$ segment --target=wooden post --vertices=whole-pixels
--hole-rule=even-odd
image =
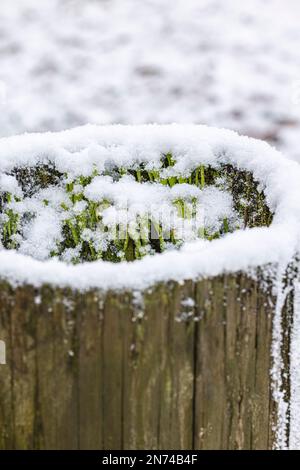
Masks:
[[[272,401],[270,380],[272,325],[271,293],[261,289],[259,283],[242,274],[237,274],[181,284],[173,283],[158,286],[140,296],[128,292],[122,293],[93,291],[82,293],[46,286],[38,290],[28,286],[13,288],[5,282],[0,283],[0,339],[6,343],[6,365],[0,365],[0,449],[271,449],[275,438],[272,429],[276,419],[276,406]]]

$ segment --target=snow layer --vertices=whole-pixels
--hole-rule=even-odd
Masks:
[[[141,230],[143,237],[143,246],[139,247],[139,256],[153,252],[149,239],[149,220],[161,229],[163,238],[169,240],[172,230],[173,236],[172,242],[163,243],[163,249],[173,249],[184,242],[220,234],[226,218],[229,231],[243,227],[243,219],[235,212],[233,198],[229,191],[212,186],[201,189],[188,184],[176,184],[172,187],[158,183],[138,183],[133,176],[125,175],[115,182],[110,176],[97,175],[87,186],[74,185],[73,194],[82,192],[87,199],[72,203],[64,185],[64,178],[59,182],[63,187],[53,186],[42,189],[37,187],[34,193],[27,197],[14,200],[14,196],[22,190],[18,187],[14,192],[15,182],[13,178],[11,187],[6,184],[2,188],[0,180],[0,197],[2,189],[8,191],[11,196],[9,203],[4,204],[3,214],[0,214],[0,232],[9,219],[7,211],[11,211],[18,216],[17,230],[10,238],[18,252],[42,260],[55,256],[64,261],[73,262],[82,261],[82,241],[88,242],[95,252],[94,257],[88,261],[100,258],[105,259],[105,254],[112,241],[118,248],[114,258],[121,260],[126,258],[124,247],[127,231],[131,239],[141,243]],[[85,228],[78,228],[76,247],[71,249],[62,248],[64,241],[63,228],[68,220],[77,227],[76,217],[79,216],[84,222],[89,201],[94,201],[97,205],[96,213],[99,218],[96,226],[85,225]],[[185,218],[181,215],[184,206]]]
[[[29,131],[59,130],[88,123],[147,123],[192,122],[235,129],[245,134],[268,139],[280,146],[286,155],[300,159],[299,141],[300,119],[300,35],[299,24],[300,4],[298,0],[252,0],[248,2],[233,0],[172,0],[83,0],[1,0],[0,25],[0,135],[4,136]]]
[[[290,421],[289,450],[300,450],[300,366],[299,368],[300,360],[300,285],[299,281],[295,282],[294,301],[293,326],[291,334],[290,368],[290,382],[291,386],[290,411]]]
[[[199,126],[186,126],[174,125],[124,126],[116,125],[104,127],[88,126],[59,133],[32,134],[8,138],[0,140],[0,172],[8,171],[17,166],[32,166],[39,162],[53,161],[61,171],[68,171],[75,175],[90,171],[94,166],[107,164],[130,165],[141,161],[151,166],[158,162],[162,153],[171,152],[176,156],[180,170],[185,171],[202,163],[217,165],[221,163],[230,163],[240,169],[251,171],[264,188],[268,203],[275,213],[271,226],[244,230],[227,235],[222,239],[206,243],[202,241],[186,243],[181,250],[146,257],[142,260],[129,263],[123,262],[117,264],[100,261],[72,266],[53,260],[41,262],[13,251],[0,250],[0,276],[13,282],[30,283],[36,286],[46,283],[83,289],[94,287],[119,289],[130,288],[143,289],[159,281],[188,279],[248,269],[270,263],[284,263],[291,259],[299,247],[300,223],[299,209],[300,193],[300,168],[298,164],[288,160],[266,143],[238,135],[230,131]]]
[[[291,414],[289,416],[289,404],[286,399],[286,391],[283,385],[283,378],[286,373],[283,356],[283,338],[286,333],[283,327],[283,319],[282,314],[284,305],[287,297],[292,289],[292,285],[284,286],[283,280],[286,274],[286,265],[282,265],[278,270],[275,285],[275,291],[277,296],[276,300],[276,304],[273,315],[272,342],[272,348],[271,350],[273,362],[271,369],[271,378],[272,394],[273,398],[277,404],[277,421],[275,430],[275,449],[282,450],[288,450],[288,438],[287,434],[288,430],[289,420],[293,421],[295,417],[293,412],[296,410],[291,410]],[[292,432],[290,432],[290,437],[293,441]]]

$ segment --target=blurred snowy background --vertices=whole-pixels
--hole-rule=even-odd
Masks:
[[[300,0],[253,0],[246,2],[235,0],[74,0],[1,0],[0,9],[0,137],[30,131],[59,130],[87,123],[161,123],[176,122],[201,123],[234,129],[246,134],[267,140],[283,150],[287,156],[300,160]]]

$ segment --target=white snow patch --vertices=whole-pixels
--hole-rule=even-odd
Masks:
[[[162,153],[172,152],[185,171],[205,162],[217,167],[221,163],[230,163],[242,170],[250,171],[265,189],[268,204],[275,213],[271,226],[238,231],[221,239],[206,243],[201,240],[185,244],[181,250],[154,255],[131,263],[123,262],[116,264],[100,261],[72,266],[53,260],[39,261],[12,251],[0,250],[0,276],[14,282],[41,285],[48,282],[58,286],[70,286],[84,290],[92,287],[121,289],[128,288],[143,289],[159,281],[174,280],[181,281],[185,279],[217,275],[223,273],[249,269],[271,263],[284,263],[289,261],[299,248],[300,223],[299,218],[300,184],[300,168],[297,163],[287,160],[277,151],[265,143],[239,135],[230,131],[202,126],[186,126],[174,125],[124,126],[117,125],[104,127],[87,126],[60,133],[32,134],[0,139],[0,173],[8,172],[16,166],[33,166],[40,162],[53,162],[61,172],[68,172],[74,177],[84,171],[89,175],[96,165],[102,168],[106,165],[131,166],[138,162],[143,162],[152,167],[159,164]]]
[[[290,359],[290,385],[291,389],[290,404],[290,421],[289,444],[289,450],[300,450],[300,285],[297,280],[294,287],[294,299],[293,322],[291,336]]]
[[[276,303],[273,320],[272,339],[272,358],[273,362],[271,370],[272,388],[272,394],[277,406],[277,419],[275,433],[275,449],[282,450],[288,450],[288,439],[287,432],[289,419],[288,414],[289,404],[286,399],[285,394],[285,390],[283,385],[282,376],[285,372],[282,354],[282,342],[284,333],[282,326],[282,313],[285,301],[292,288],[291,284],[284,288],[283,280],[286,270],[286,265],[283,265],[278,271],[276,285],[275,283]]]

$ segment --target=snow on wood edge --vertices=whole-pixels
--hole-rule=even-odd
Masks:
[[[109,126],[86,126],[58,133],[26,134],[0,140],[0,173],[9,172],[13,167],[33,166],[39,163],[52,161],[60,171],[70,172],[74,175],[90,171],[94,164],[100,165],[107,161],[120,165],[131,165],[136,161],[151,164],[158,161],[162,153],[173,152],[183,169],[198,164],[231,164],[239,169],[250,171],[264,187],[269,206],[275,213],[271,226],[241,230],[209,243],[198,242],[188,243],[179,251],[148,256],[140,261],[115,263],[100,261],[73,266],[55,260],[38,261],[13,251],[0,250],[0,277],[14,283],[27,283],[37,286],[47,283],[59,286],[67,286],[85,290],[93,287],[105,289],[143,289],[156,283],[171,280],[181,281],[187,279],[213,276],[226,272],[246,271],[251,268],[271,263],[287,263],[298,250],[300,229],[300,169],[297,163],[290,161],[264,142],[241,136],[231,131],[195,125],[173,125],[154,125],[130,126],[115,125]]]

